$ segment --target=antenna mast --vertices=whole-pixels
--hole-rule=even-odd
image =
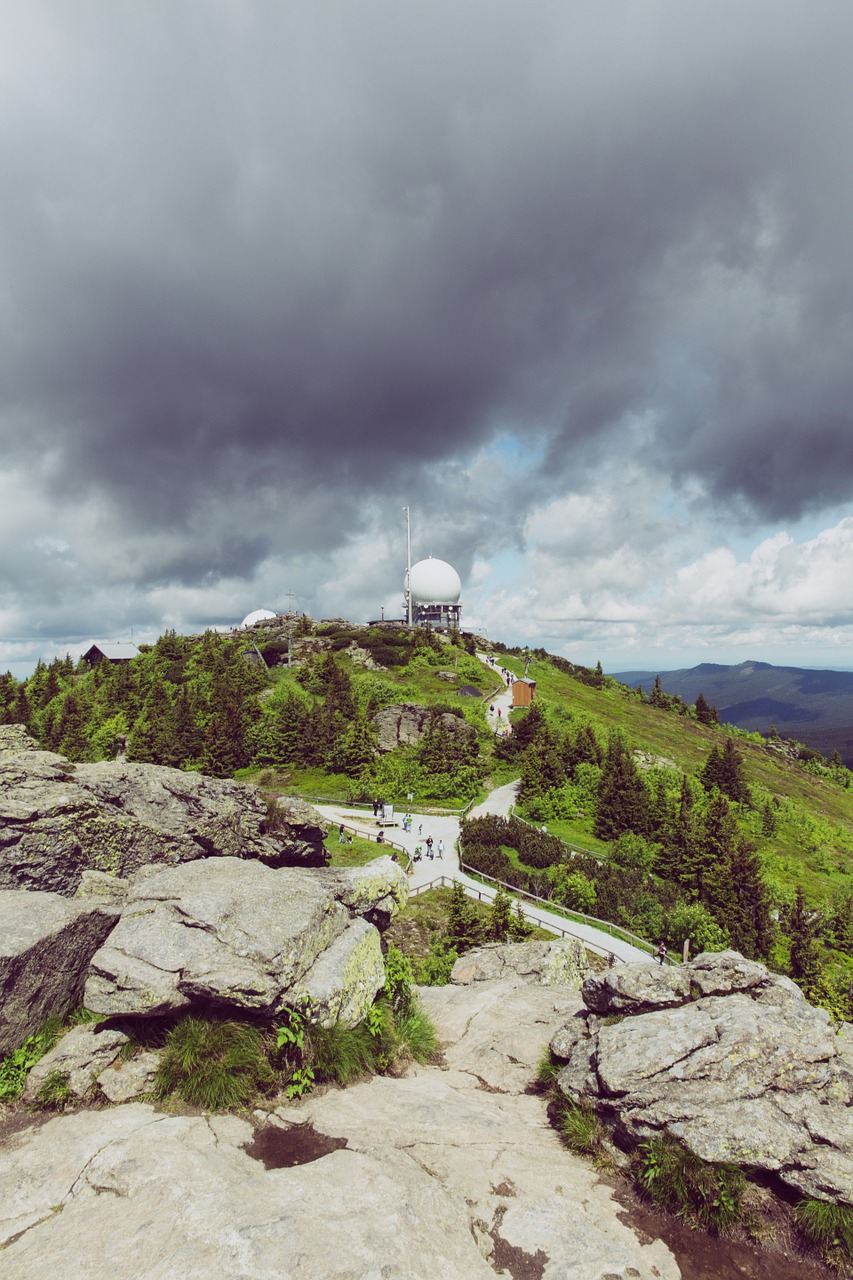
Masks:
[[[406,588],[407,622],[408,626],[412,627],[412,603],[410,577],[411,571],[411,542],[410,509],[408,505],[402,509],[406,512],[407,526],[407,565]]]

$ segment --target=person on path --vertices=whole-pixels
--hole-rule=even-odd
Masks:
[[[658,948],[657,955],[660,966],[663,966],[667,953],[667,949],[663,940],[661,940]]]
[[[431,860],[434,858],[433,845],[433,839],[431,835],[429,835],[426,840],[426,843],[428,855]]]
[[[497,714],[500,719],[502,716],[502,708],[498,707]]]
[[[444,844],[443,839],[439,838],[437,849],[438,857],[443,860]]]

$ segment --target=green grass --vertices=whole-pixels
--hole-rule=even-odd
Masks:
[[[233,1020],[212,1020],[188,1016],[176,1023],[168,1035],[156,1075],[154,1092],[161,1099],[175,1092],[183,1101],[210,1111],[223,1111],[249,1105],[259,1094],[272,1092],[279,1080],[269,1060],[270,1043],[260,1028]]]
[[[805,1198],[795,1207],[795,1217],[799,1228],[809,1241],[820,1249],[828,1263],[838,1266],[853,1257],[853,1208],[813,1198]]]
[[[337,825],[331,830],[324,843],[331,857],[330,865],[337,867],[359,867],[365,865],[391,851],[388,846],[378,845],[375,840],[371,841],[354,835],[352,844],[339,843]],[[405,866],[404,855],[400,854],[402,865]]]
[[[560,1134],[568,1147],[575,1152],[596,1157],[602,1157],[605,1148],[606,1130],[589,1099],[582,1099],[575,1101],[564,1099],[559,1110],[557,1127]]]
[[[638,1150],[636,1168],[638,1182],[656,1204],[701,1227],[724,1233],[743,1223],[747,1216],[744,1201],[747,1184],[743,1171],[733,1164],[712,1164],[702,1160],[670,1135],[664,1134],[641,1144]]]
[[[37,1096],[37,1103],[43,1110],[60,1110],[71,1095],[68,1075],[55,1067],[48,1075],[38,1091]]]
[[[398,1016],[396,1022],[397,1044],[397,1058],[403,1061],[413,1060],[419,1063],[428,1062],[438,1050],[438,1040],[435,1028],[427,1016],[419,1007],[415,1006],[410,1012]]]

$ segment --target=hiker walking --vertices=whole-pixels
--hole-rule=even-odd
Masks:
[[[667,953],[667,949],[663,940],[661,940],[657,952],[657,957],[660,965],[663,966]]]
[[[339,839],[338,843],[344,843],[345,839],[345,830],[344,825],[342,822],[339,827]]]
[[[444,844],[443,839],[439,838],[437,849],[438,857],[443,860]]]
[[[428,855],[431,860],[434,858],[433,845],[433,839],[431,835],[429,835],[426,840],[426,844],[427,850]]]

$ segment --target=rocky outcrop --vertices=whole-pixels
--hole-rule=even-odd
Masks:
[[[85,1024],[72,1028],[30,1071],[27,1077],[23,1097],[24,1102],[32,1103],[38,1100],[41,1091],[49,1079],[56,1074],[64,1080],[70,1095],[77,1099],[84,1098],[92,1093],[98,1074],[115,1062],[124,1046],[128,1044],[129,1038],[124,1032],[113,1028],[102,1028],[92,1024]]]
[[[320,1006],[319,1018],[328,1019],[336,999],[348,1022],[361,1020],[384,980],[381,964],[377,968],[378,934],[366,918],[391,912],[404,900],[408,889],[404,872],[389,858],[380,858],[368,867],[347,871],[276,870],[260,864],[221,857],[188,863],[149,875],[132,888],[120,922],[105,946],[93,957],[85,990],[86,1007],[105,1015],[161,1015],[204,1004],[274,1016],[287,1007]],[[364,929],[327,953],[357,917],[365,917]],[[365,942],[365,929],[376,935],[372,947]],[[322,958],[320,970],[312,976],[312,968]]]
[[[38,751],[17,726],[0,726],[0,888],[47,890],[73,897],[87,869],[126,879],[148,862],[172,865],[195,859],[222,856],[261,860],[272,866],[324,864],[328,859],[322,843],[328,826],[317,812],[298,801],[278,804],[271,814],[263,795],[253,786],[159,766],[118,762],[76,765],[53,753]]]
[[[256,1118],[257,1129],[243,1118],[162,1115],[142,1104],[62,1116],[8,1138],[0,1165],[0,1239],[4,1280],[31,1280],[31,1276],[56,1273],[104,1280],[118,1273],[154,1275],[192,1280],[267,1280],[275,1275],[300,1280],[385,1276],[409,1280],[484,1280],[497,1274],[581,1280],[678,1280],[680,1270],[661,1241],[640,1241],[621,1219],[621,1208],[594,1170],[565,1150],[545,1119],[544,1101],[528,1090],[543,1044],[581,1003],[574,992],[517,979],[424,990],[422,996],[445,1047],[443,1065],[413,1069],[404,1079],[377,1077],[343,1090],[330,1090]]]
[[[29,1071],[24,1088],[23,1101],[27,1105],[39,1104],[52,1079],[61,1079],[69,1097],[76,1100],[107,1100],[114,1103],[124,1102],[150,1092],[153,1087],[160,1055],[155,1050],[138,1050],[131,1056],[125,1056],[130,1045],[130,1036],[113,1026],[90,1024],[75,1026]]]
[[[267,834],[275,839],[279,848],[278,852],[272,856],[263,856],[262,860],[273,866],[290,866],[321,867],[327,865],[330,857],[323,843],[328,832],[328,824],[321,814],[304,800],[294,797],[281,796],[277,799],[273,811],[267,815],[266,828]]]
[[[49,1016],[63,1016],[80,1002],[89,962],[118,922],[118,912],[110,907],[95,903],[72,902],[54,893],[0,890],[0,1055],[10,1052],[36,1031]]]
[[[433,718],[438,725],[449,734],[461,737],[467,740],[476,735],[472,727],[463,719],[448,712],[443,712],[436,716],[429,707],[405,703],[385,706],[378,711],[372,719],[378,731],[378,751],[383,753],[402,747],[416,744],[423,738]]]
[[[476,948],[463,954],[454,965],[451,976],[451,982],[458,985],[514,977],[520,977],[545,986],[558,986],[579,990],[590,968],[585,948],[578,940],[562,939],[555,941],[536,941],[514,944],[497,944]]]
[[[853,1205],[853,1047],[829,1027],[827,1013],[808,1004],[796,984],[733,952],[706,953],[676,971],[645,964],[620,967],[591,977],[584,983],[583,998],[591,1012],[571,1020],[551,1041],[552,1054],[565,1064],[557,1080],[566,1096],[591,1099],[600,1113],[612,1122],[617,1140],[627,1147],[664,1131],[676,1137],[704,1161],[733,1163],[774,1176],[796,1191]]]

